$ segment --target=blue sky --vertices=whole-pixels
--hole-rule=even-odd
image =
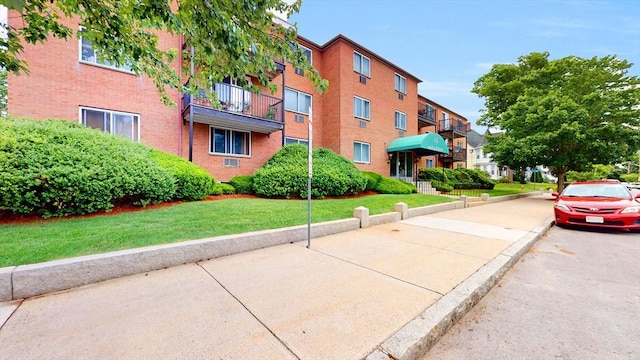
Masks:
[[[549,51],[551,59],[572,55],[587,58],[614,55],[633,63],[630,74],[640,76],[640,0],[585,1],[508,0],[303,0],[301,11],[290,18],[289,23],[297,23],[299,34],[319,44],[323,44],[338,34],[344,35],[421,79],[419,91],[422,95],[467,117],[476,131],[482,132],[486,129],[475,124],[483,105],[483,100],[470,92],[475,81],[490,70],[491,66],[498,63],[515,63],[518,57],[533,52]]]

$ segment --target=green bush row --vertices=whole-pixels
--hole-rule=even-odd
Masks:
[[[372,172],[363,172],[363,174],[367,179],[366,190],[370,190],[375,191],[379,193],[386,194],[409,194],[417,192],[417,188],[413,185],[403,181],[395,179],[383,177],[382,175]]]
[[[493,189],[497,181],[492,180],[486,172],[478,170],[465,168],[455,169],[429,168],[420,168],[418,175],[418,179],[422,181],[430,181],[432,185],[440,191],[446,191],[447,188],[469,189],[473,188],[488,189]],[[440,188],[434,185],[436,182]]]
[[[108,134],[64,120],[39,120],[0,118],[0,205],[0,211],[27,214],[38,214],[45,217],[92,213],[111,209],[115,204],[129,204],[144,205],[179,198],[193,200],[203,197],[212,189],[213,178],[201,169],[176,156],[165,156],[149,147],[118,136]]]

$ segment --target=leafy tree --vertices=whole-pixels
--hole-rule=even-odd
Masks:
[[[199,89],[211,89],[213,84],[229,77],[236,79],[246,88],[257,91],[257,87],[246,82],[245,74],[254,74],[262,85],[276,91],[276,85],[269,82],[269,74],[275,70],[274,59],[283,59],[304,70],[319,91],[327,90],[328,84],[309,63],[296,42],[297,30],[295,26],[287,27],[274,21],[273,11],[289,14],[299,11],[301,0],[296,0],[292,5],[280,0],[120,0],[116,1],[84,0],[0,0],[1,4],[14,11],[9,16],[20,16],[23,28],[5,27],[7,37],[0,39],[0,66],[15,74],[28,73],[28,65],[20,56],[24,44],[43,44],[49,36],[66,40],[80,35],[90,40],[101,58],[119,66],[129,64],[135,73],[148,75],[154,82],[164,102],[173,103],[167,96],[167,86],[193,93]],[[183,80],[170,64],[181,60],[184,74],[189,74],[191,66],[191,48],[163,50],[158,48],[158,30],[185,37],[184,42],[193,48],[193,67],[197,69],[191,79],[189,89],[183,88]],[[78,19],[83,27],[77,33],[63,23],[65,18]]]
[[[0,68],[0,116],[6,116],[7,110],[8,95],[7,90],[7,74],[6,69],[2,68]]]
[[[491,70],[476,81],[472,91],[484,99],[486,108],[478,123],[490,127],[498,127],[505,132],[500,136],[491,136],[485,150],[493,154],[493,160],[517,170],[528,166],[545,165],[558,177],[558,191],[563,190],[565,174],[570,170],[579,171],[591,169],[591,165],[615,163],[627,158],[640,149],[640,78],[626,74],[632,64],[613,56],[587,59],[571,56],[555,60],[549,60],[549,53],[533,53],[520,57],[517,64],[495,64]]]

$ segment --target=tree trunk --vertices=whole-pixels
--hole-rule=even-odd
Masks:
[[[562,192],[565,186],[565,176],[568,171],[568,169],[564,168],[557,169],[556,173],[557,179],[558,177],[557,186],[557,191],[558,193]]]

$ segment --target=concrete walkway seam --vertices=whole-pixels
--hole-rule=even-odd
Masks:
[[[510,246],[439,300],[385,341],[365,359],[368,360],[417,360],[422,359],[439,338],[443,336],[447,330],[479,302],[504,275],[551,227],[553,223],[553,217],[549,217],[528,233]]]
[[[0,301],[6,301],[26,298],[69,289],[106,280],[157,270],[173,266],[203,261],[267,247],[306,240],[307,236],[307,224],[292,227],[260,231],[166,244],[51,261],[40,263],[0,268]],[[311,238],[316,238],[361,228],[359,219],[351,218],[311,224]],[[408,213],[409,217],[424,215],[461,208],[464,204],[460,201],[445,203],[409,209]],[[400,220],[400,215],[397,211],[384,214],[371,216],[372,221],[371,226]],[[538,193],[524,194],[532,197]]]

